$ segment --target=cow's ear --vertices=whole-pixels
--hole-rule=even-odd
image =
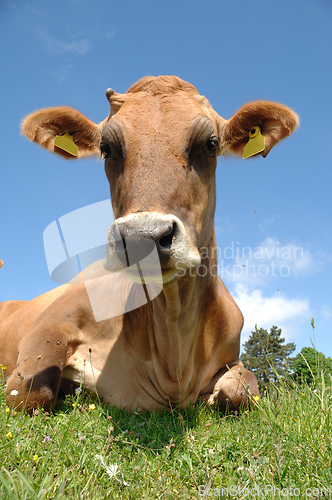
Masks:
[[[298,116],[289,108],[278,103],[263,101],[257,101],[245,104],[232,118],[223,123],[221,128],[220,153],[225,154],[229,153],[242,156],[245,145],[246,145],[256,129],[254,128],[258,126],[263,137],[263,148],[259,153],[265,158],[273,146],[283,139],[291,134],[297,127],[299,123]]]
[[[98,125],[88,119],[78,111],[68,107],[57,107],[53,108],[48,108],[37,111],[27,116],[22,123],[22,132],[26,137],[52,152],[54,152],[66,158],[80,158],[95,155],[100,156],[100,129]]]

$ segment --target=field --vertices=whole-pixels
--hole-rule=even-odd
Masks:
[[[78,389],[76,396],[65,397],[49,415],[41,410],[30,416],[21,412],[15,413],[6,407],[3,385],[0,389],[0,499],[142,499],[255,498],[329,498],[332,481],[332,423],[331,415],[332,393],[330,387],[325,387],[324,380],[318,380],[312,387],[280,384],[267,390],[251,411],[223,414],[200,403],[185,411],[167,410],[160,413],[131,414],[105,405]]]

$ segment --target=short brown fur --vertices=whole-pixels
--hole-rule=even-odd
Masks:
[[[63,285],[28,302],[12,301],[0,304],[0,362],[8,367],[7,388],[8,405],[30,411],[39,406],[49,409],[55,405],[61,381],[66,379],[95,392],[107,402],[129,410],[142,409],[151,410],[166,407],[187,407],[200,397],[212,404],[224,408],[229,404],[235,409],[247,404],[258,391],[255,376],[244,368],[239,359],[240,333],[243,323],[242,314],[217,274],[216,243],[213,222],[215,206],[215,169],[217,154],[241,154],[251,128],[259,124],[265,139],[265,150],[261,153],[264,157],[276,143],[294,131],[298,123],[297,115],[284,105],[262,101],[246,104],[229,120],[220,117],[193,86],[176,77],[146,77],[132,86],[126,94],[108,93],[111,110],[109,116],[100,124],[93,123],[77,111],[67,107],[51,108],[34,112],[23,120],[22,134],[52,152],[65,154],[54,147],[54,136],[69,133],[79,148],[78,158],[91,155],[100,156],[100,141],[109,146],[111,153],[105,161],[105,168],[110,187],[116,223],[121,230],[151,239],[158,232],[157,242],[164,282],[162,293],[142,307],[97,323],[84,285]],[[105,266],[112,270],[121,267],[120,255],[110,237]],[[173,236],[167,249],[160,242],[173,230]],[[207,270],[205,274],[198,273],[200,268]],[[110,228],[111,236],[115,222]]]

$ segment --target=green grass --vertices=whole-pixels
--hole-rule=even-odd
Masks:
[[[49,416],[42,411],[31,416],[6,410],[4,387],[0,388],[0,499],[155,499],[240,498],[328,498],[332,482],[332,420],[331,415],[332,393],[321,381],[314,386],[288,388],[282,384],[265,393],[252,411],[225,415],[200,403],[185,411],[165,411],[158,413],[131,414],[102,404],[84,392],[74,397],[66,397]],[[274,495],[268,491],[275,487],[282,491],[283,496]],[[261,496],[250,494],[248,489],[257,488]],[[319,488],[306,496],[306,489]]]

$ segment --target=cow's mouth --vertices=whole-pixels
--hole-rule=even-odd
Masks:
[[[136,283],[143,284],[153,284],[162,285],[170,282],[176,279],[180,278],[186,274],[186,270],[182,269],[176,269],[172,268],[160,269],[144,269],[144,271],[138,266],[136,269],[131,267],[123,268],[120,272],[131,280]]]

